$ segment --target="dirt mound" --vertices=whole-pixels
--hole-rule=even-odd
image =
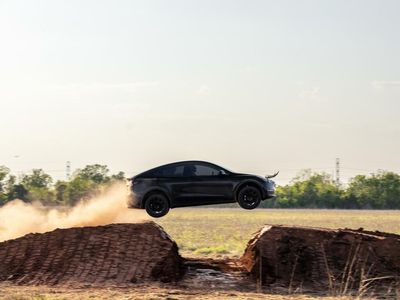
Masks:
[[[29,234],[20,238],[0,243],[0,281],[9,281],[19,284],[44,284],[48,285],[61,284],[102,286],[106,285],[123,286],[136,283],[156,280],[165,282],[178,280],[182,274],[182,261],[179,255],[177,246],[164,231],[161,227],[152,222],[133,224],[114,224],[105,226],[59,229],[43,234]]]
[[[250,274],[261,283],[270,285],[274,284],[281,285],[291,288],[310,286],[333,290],[342,293],[352,289],[366,289],[377,283],[385,286],[398,282],[400,275],[400,235],[346,229],[333,230],[317,228],[282,226],[265,226],[250,240],[241,261]]]

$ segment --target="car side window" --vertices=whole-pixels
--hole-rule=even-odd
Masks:
[[[185,165],[183,169],[183,176],[186,177],[196,176],[196,166],[194,165]]]
[[[194,165],[195,169],[196,169],[194,173],[195,173],[195,176],[215,176],[220,175],[220,170],[216,168],[210,166],[204,165]]]
[[[180,165],[182,166],[177,166],[175,167],[175,171],[173,176],[182,176],[183,174],[183,172],[184,166]]]

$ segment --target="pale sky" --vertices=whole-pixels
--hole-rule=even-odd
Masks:
[[[300,170],[306,168],[333,173],[336,156],[341,158],[341,173],[343,182],[356,174],[366,174],[381,169],[400,172],[400,2],[387,0],[285,1],[188,1],[131,1],[67,0],[32,1],[0,0],[0,135],[1,139],[0,164],[10,167],[14,173],[28,172],[31,168],[42,168],[56,178],[65,178],[65,161],[71,161],[72,169],[93,163],[107,164],[113,172],[121,170],[131,175],[164,163],[189,159],[208,160],[234,170],[262,175],[281,170],[277,183],[285,183]]]

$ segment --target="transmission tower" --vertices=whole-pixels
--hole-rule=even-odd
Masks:
[[[70,179],[71,171],[71,163],[72,162],[68,161],[66,163],[66,179],[68,180]]]
[[[336,166],[335,168],[336,174],[335,178],[337,186],[338,185],[340,185],[340,159],[338,158],[336,158]]]

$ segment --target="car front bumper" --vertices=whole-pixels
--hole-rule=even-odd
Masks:
[[[268,180],[265,185],[263,189],[264,197],[262,198],[267,199],[276,197],[276,191],[275,184],[272,180]]]
[[[266,199],[275,198],[276,196],[275,190],[270,190],[264,189],[264,199]]]

